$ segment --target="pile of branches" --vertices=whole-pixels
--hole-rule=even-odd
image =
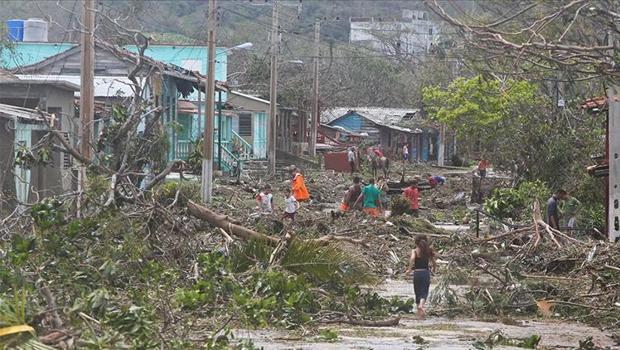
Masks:
[[[499,316],[539,313],[546,317],[558,317],[585,322],[606,328],[614,328],[620,324],[620,249],[615,245],[604,241],[578,240],[549,226],[541,219],[538,204],[534,203],[533,225],[484,239],[460,238],[451,242],[442,256],[448,260],[451,267],[436,291],[435,301],[455,307],[452,311],[457,310],[479,315],[492,314]],[[448,286],[454,283],[455,274],[464,274],[472,285],[461,294]]]

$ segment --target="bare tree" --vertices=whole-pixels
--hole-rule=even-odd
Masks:
[[[436,14],[459,31],[466,40],[466,45],[475,50],[480,55],[479,60],[491,64],[497,64],[498,71],[507,73],[536,71],[541,72],[569,71],[580,75],[575,79],[589,79],[601,76],[616,80],[620,76],[617,53],[618,45],[613,36],[619,33],[618,21],[620,16],[616,11],[620,4],[618,0],[574,0],[569,2],[533,1],[520,2],[522,8],[506,14],[504,7],[494,3],[486,4],[484,15],[470,15],[461,11],[461,16],[451,14],[448,8],[459,7],[458,3],[450,1],[440,3],[436,0],[425,0],[426,5]]]

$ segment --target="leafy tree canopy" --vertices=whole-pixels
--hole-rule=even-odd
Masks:
[[[426,110],[432,118],[445,124],[459,133],[469,134],[477,129],[497,124],[510,117],[520,107],[532,103],[536,96],[537,86],[525,81],[507,80],[503,82],[496,79],[486,79],[480,75],[472,78],[457,78],[445,88],[438,86],[427,87],[423,89],[423,100]]]

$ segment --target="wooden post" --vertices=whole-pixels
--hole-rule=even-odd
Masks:
[[[313,65],[313,99],[311,121],[311,128],[309,144],[309,154],[312,158],[316,156],[316,145],[317,131],[319,120],[318,116],[319,112],[319,66],[320,44],[320,22],[317,18],[315,22],[314,52]]]
[[[207,18],[208,32],[208,60],[206,92],[205,121],[203,145],[202,176],[202,186],[201,190],[202,194],[202,199],[204,203],[210,203],[212,198],[213,163],[214,123],[215,73],[215,52],[216,28],[217,0],[209,0],[208,19]]]
[[[278,62],[277,57],[279,49],[278,11],[278,0],[273,0],[272,21],[271,42],[270,83],[270,109],[269,116],[268,139],[268,155],[269,165],[268,172],[270,175],[275,177],[276,173],[276,144],[277,122],[277,79],[278,69],[277,71]]]
[[[91,144],[92,124],[94,112],[94,73],[95,55],[94,46],[95,8],[96,10],[95,0],[82,0],[82,20],[84,27],[81,34],[80,71],[80,152],[86,160],[91,160]],[[85,192],[86,184],[86,164],[82,164],[78,172],[78,192]],[[77,216],[81,217],[81,195],[79,195],[77,201]]]

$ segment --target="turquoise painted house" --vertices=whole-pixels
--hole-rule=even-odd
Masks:
[[[36,43],[16,42],[11,50],[0,51],[0,66],[13,71],[20,79],[48,79],[52,76],[57,80],[64,80],[79,85],[79,45],[67,43]],[[165,110],[163,123],[168,126],[169,142],[168,160],[185,159],[191,150],[192,144],[203,133],[204,123],[205,96],[196,89],[180,92],[177,79],[163,79],[161,87],[162,103],[168,106]],[[100,101],[114,102],[132,94],[126,79],[128,72],[126,65],[119,65],[108,53],[96,49],[95,86],[95,98]],[[177,68],[180,71],[197,72],[203,75],[207,74],[207,48],[203,46],[165,45],[151,45],[145,52],[145,56]],[[216,149],[215,158],[221,153],[226,167],[237,160],[232,146],[242,142],[246,154],[252,154],[252,150],[247,150],[240,138],[234,143],[233,118],[229,113],[222,113],[222,123],[218,117],[218,106],[224,106],[227,98],[227,88],[219,88],[216,96],[215,140],[222,139],[222,152]],[[227,48],[218,48],[216,52],[215,79],[221,82],[226,81],[227,73]],[[138,49],[134,46],[124,46],[128,53],[136,53]]]

